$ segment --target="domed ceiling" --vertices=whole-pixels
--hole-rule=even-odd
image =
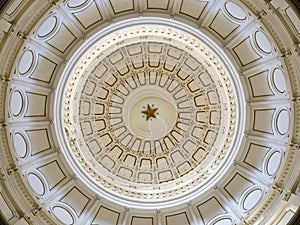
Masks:
[[[0,201],[1,217],[10,224],[172,225],[287,224],[296,213],[300,204],[299,170],[300,116],[300,83],[299,79],[300,63],[300,23],[297,9],[286,1],[212,0],[68,0],[30,1],[12,0],[4,6],[0,19],[1,73],[1,158]]]

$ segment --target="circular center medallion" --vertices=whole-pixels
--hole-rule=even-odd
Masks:
[[[142,87],[137,90],[132,92],[125,101],[123,107],[123,118],[125,122],[127,128],[134,136],[144,140],[157,140],[161,139],[167,135],[174,127],[176,123],[178,116],[178,111],[176,103],[172,97],[165,89],[151,85],[151,86]]]

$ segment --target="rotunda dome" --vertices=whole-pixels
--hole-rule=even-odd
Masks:
[[[1,19],[0,54],[7,59],[1,62],[1,103],[3,107],[1,135],[1,164],[0,207],[3,219],[10,224],[84,224],[121,225],[264,224],[285,224],[292,219],[300,204],[298,152],[299,146],[299,78],[296,72],[300,69],[298,44],[300,39],[297,10],[292,3],[275,1],[221,0],[85,0],[23,1],[13,0],[4,5]]]

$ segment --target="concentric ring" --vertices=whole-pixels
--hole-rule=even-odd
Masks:
[[[153,18],[146,18],[142,21],[130,20],[112,26],[105,35],[98,34],[86,42],[85,49],[81,49],[70,61],[64,73],[69,80],[61,80],[62,93],[58,92],[58,96],[65,96],[58,110],[65,109],[60,128],[66,138],[60,142],[68,149],[65,153],[72,162],[76,171],[80,170],[83,178],[92,184],[100,194],[104,191],[131,202],[141,202],[140,207],[157,207],[153,204],[149,206],[148,202],[159,204],[172,200],[179,202],[186,201],[192,192],[200,193],[204,186],[210,186],[218,180],[221,175],[232,162],[240,139],[236,134],[243,126],[243,118],[238,118],[243,102],[237,98],[236,79],[237,73],[230,65],[229,61],[222,51],[211,50],[213,43],[207,37],[190,27],[183,26],[179,23],[171,26],[170,22]],[[152,112],[152,117],[146,114]],[[115,28],[118,32],[112,33]]]

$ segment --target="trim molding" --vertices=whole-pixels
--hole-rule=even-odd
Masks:
[[[2,0],[4,1],[0,1],[0,14],[1,14],[7,2],[8,4],[9,0]]]

